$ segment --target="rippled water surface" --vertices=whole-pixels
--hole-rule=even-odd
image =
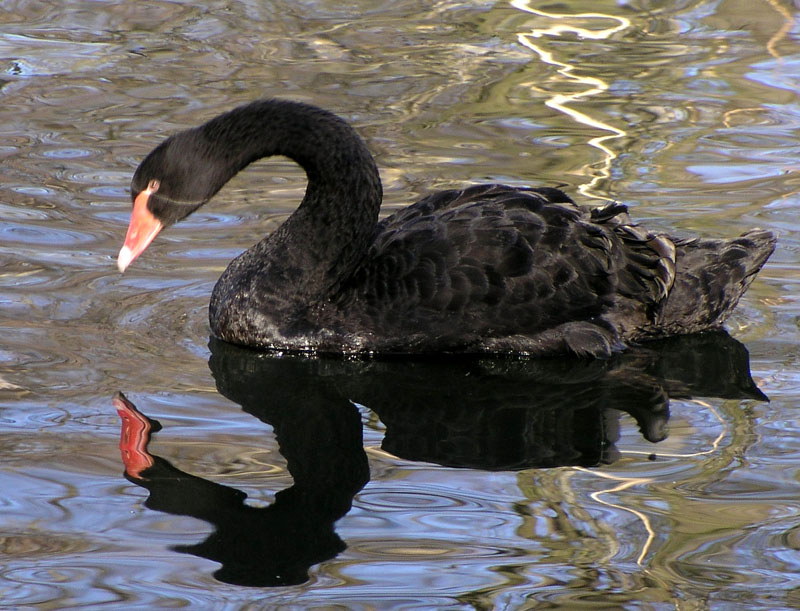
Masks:
[[[0,14],[0,598],[3,607],[267,608],[531,608],[539,606],[654,608],[798,608],[800,565],[798,315],[800,107],[800,11],[788,0],[505,2],[416,1],[48,2],[4,2]],[[229,183],[211,205],[165,233],[124,276],[113,264],[130,214],[129,181],[138,162],[162,137],[262,95],[287,97],[326,106],[356,124],[381,166],[387,212],[436,189],[486,181],[561,186],[580,201],[620,200],[654,228],[723,237],[759,226],[780,232],[779,247],[728,323],[731,335],[660,347],[600,365],[500,363],[352,363],[267,358],[209,343],[206,309],[212,285],[228,261],[291,213],[304,190],[304,173],[285,160],[258,163]],[[149,478],[124,477],[119,448],[120,422],[111,398],[118,389],[162,428],[151,433]],[[751,375],[770,402],[761,401],[748,376],[742,342],[749,352]]]

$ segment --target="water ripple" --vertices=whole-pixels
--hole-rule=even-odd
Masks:
[[[800,269],[797,158],[800,153],[796,16],[787,3],[771,2],[744,17],[735,4],[706,1],[636,5],[605,1],[581,7],[525,2],[362,3],[358,8],[332,1],[211,3],[6,1],[0,14],[0,313],[0,481],[3,488],[0,585],[4,604],[15,607],[224,608],[533,608],[540,605],[797,608],[793,576],[798,572],[796,398],[800,391],[797,280]],[[113,265],[130,216],[130,176],[144,154],[166,135],[262,95],[296,98],[331,108],[354,122],[378,159],[386,187],[385,213],[439,188],[495,179],[518,184],[564,184],[571,195],[624,201],[659,228],[727,237],[758,225],[781,231],[779,249],[729,322],[750,350],[754,370],[773,403],[672,401],[669,438],[655,447],[643,441],[633,421],[622,419],[618,462],[585,472],[567,468],[495,474],[411,463],[378,450],[386,429],[372,422],[365,432],[372,479],[334,528],[347,549],[311,567],[309,583],[275,590],[238,588],[214,580],[215,563],[169,549],[209,534],[208,524],[146,507],[146,492],[120,476],[119,423],[108,398],[122,388],[165,425],[150,447],[185,470],[242,488],[262,508],[292,482],[273,432],[218,394],[209,370],[207,306],[212,285],[229,260],[288,216],[303,195],[306,176],[287,161],[255,165],[188,222],[169,229],[124,276]]]

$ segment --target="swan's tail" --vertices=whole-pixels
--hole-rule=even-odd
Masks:
[[[727,319],[750,284],[774,250],[777,238],[772,232],[760,229],[754,229],[732,240],[693,239],[675,241],[676,251],[676,275],[674,284],[658,316],[657,333],[674,334],[692,333],[719,326]]]

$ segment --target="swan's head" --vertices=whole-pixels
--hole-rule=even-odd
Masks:
[[[149,245],[163,228],[183,219],[207,202],[220,187],[219,178],[220,173],[215,164],[209,161],[208,147],[203,145],[202,138],[193,130],[187,130],[164,141],[146,157],[137,169],[132,180],[131,191],[133,206],[130,222],[124,243],[118,255],[117,264],[120,271],[124,271]]]

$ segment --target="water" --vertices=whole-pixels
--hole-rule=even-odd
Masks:
[[[0,17],[0,465],[0,605],[11,608],[160,608],[192,605],[209,608],[530,608],[542,606],[654,608],[796,608],[799,604],[798,375],[798,177],[798,9],[786,0],[647,2],[282,2],[25,2],[5,2]],[[128,185],[137,162],[165,135],[267,94],[305,100],[333,110],[355,123],[381,165],[388,212],[436,189],[484,181],[561,185],[576,198],[625,201],[636,217],[657,228],[730,237],[758,225],[780,231],[780,246],[727,325],[733,337],[750,351],[750,373],[771,402],[754,399],[740,345],[717,336],[576,370],[510,362],[368,364],[266,359],[209,345],[206,308],[211,286],[228,261],[288,215],[304,191],[304,174],[285,160],[258,164],[231,182],[210,206],[164,234],[124,276],[113,265],[130,212]],[[125,479],[119,448],[120,422],[111,400],[118,389],[162,426],[148,446],[162,483]]]

